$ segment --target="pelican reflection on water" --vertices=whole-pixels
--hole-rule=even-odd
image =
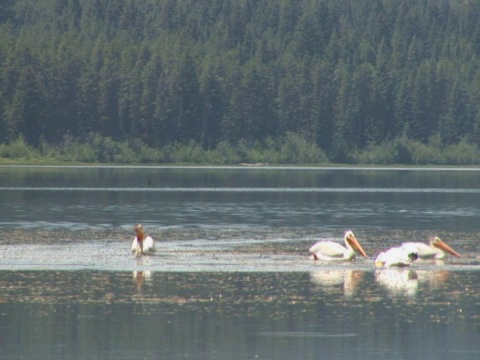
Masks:
[[[418,277],[419,283],[423,285],[427,284],[430,289],[438,289],[442,287],[445,282],[450,276],[450,271],[441,269],[432,269],[430,270],[416,270]]]
[[[386,269],[382,269],[376,270],[375,275],[375,281],[380,285],[386,289],[391,295],[396,296],[413,296],[418,292],[419,281],[417,272],[414,270],[406,268],[388,268]]]
[[[343,286],[344,297],[350,297],[354,295],[358,289],[358,287],[361,282],[365,272],[358,270],[349,270],[323,270],[310,272],[310,280],[313,285],[320,288],[325,291],[329,292]]]
[[[450,272],[446,270],[438,270],[433,268],[430,270],[418,270],[410,268],[381,268],[376,270],[373,274],[375,282],[382,288],[386,289],[388,294],[392,296],[409,297],[416,295],[419,288],[424,287],[432,290],[440,288],[449,277]],[[326,293],[337,294],[342,290],[344,298],[351,298],[359,292],[363,281],[368,281],[369,275],[368,271],[351,269],[339,270],[324,269],[309,272],[310,281],[314,288],[322,291]]]
[[[135,270],[134,272],[133,270],[133,277],[135,285],[137,292],[141,292],[144,284],[146,282],[150,282],[152,279],[152,271],[139,271]]]
[[[408,268],[384,268],[375,270],[375,279],[378,284],[388,290],[389,294],[397,296],[414,296],[417,292],[419,287],[426,287],[431,290],[438,289],[446,282],[450,275],[450,272],[446,270],[438,270],[433,268],[430,270],[419,270]]]

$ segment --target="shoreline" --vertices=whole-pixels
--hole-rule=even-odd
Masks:
[[[337,170],[352,171],[356,170],[371,171],[406,171],[410,170],[421,171],[480,171],[480,166],[476,165],[467,166],[453,165],[387,165],[357,164],[304,164],[296,165],[274,164],[251,165],[241,164],[224,165],[204,164],[200,165],[191,163],[167,164],[129,164],[107,163],[76,163],[48,162],[44,163],[32,162],[12,162],[5,163],[0,160],[0,168],[87,168],[99,168],[140,169],[220,169],[272,170]]]

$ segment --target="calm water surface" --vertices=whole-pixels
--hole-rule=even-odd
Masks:
[[[473,169],[390,169],[278,168],[0,167],[0,359],[385,359],[480,359],[480,269],[479,230],[480,171]],[[370,261],[376,252],[405,240],[424,240],[436,233],[466,257],[439,264],[417,264],[411,269],[374,271]],[[350,264],[315,264],[308,259],[307,249],[316,239],[341,239],[343,230],[352,228],[371,258]],[[157,240],[160,251],[156,256],[133,259],[128,250],[133,225],[141,221]]]
[[[45,168],[41,167],[11,168],[0,168],[1,227],[31,228],[38,227],[77,229],[96,227],[120,227],[138,220],[156,227],[180,226],[217,227],[287,226],[291,227],[325,229],[363,228],[367,227],[382,228],[470,231],[478,229],[477,222],[480,210],[477,206],[480,195],[480,171],[364,170],[353,170],[294,168],[283,169],[231,168],[224,169],[212,168],[203,169],[169,168]]]

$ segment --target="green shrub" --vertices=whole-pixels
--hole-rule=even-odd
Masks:
[[[444,153],[445,151],[446,162],[451,165],[473,165],[480,164],[480,152],[478,146],[467,142],[467,140],[463,139],[459,143],[451,145],[445,148]]]
[[[327,163],[328,159],[321,149],[314,143],[309,142],[299,134],[288,132],[284,141],[280,149],[280,162],[290,164],[310,164]]]
[[[219,145],[214,149],[207,152],[207,157],[206,159],[208,163],[217,164],[239,164],[242,160],[235,148],[225,141],[219,143]]]
[[[413,164],[424,165],[441,165],[445,164],[445,158],[442,150],[435,147],[429,146],[420,142],[416,141],[410,141],[409,151],[410,151],[412,162]]]
[[[365,150],[358,153],[355,157],[355,162],[362,164],[379,164],[377,165],[392,164],[397,161],[397,155],[394,144],[391,142],[385,142],[381,144],[376,146],[370,146]]]
[[[205,163],[207,158],[205,150],[203,150],[199,144],[193,141],[192,141],[187,144],[183,144],[177,143],[171,146],[167,146],[167,151],[169,155],[173,162],[178,163]]]
[[[136,139],[128,144],[134,153],[138,163],[163,163],[167,162],[165,157],[164,151],[150,147],[140,140]]]
[[[3,158],[17,160],[31,160],[40,158],[40,155],[37,150],[30,146],[25,143],[23,137],[20,137],[15,140],[9,143],[10,144],[5,144],[1,145],[0,150],[0,158]]]

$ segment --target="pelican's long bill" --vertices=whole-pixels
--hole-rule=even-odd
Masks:
[[[347,234],[346,239],[352,248],[358,251],[364,258],[368,258],[367,254],[366,253],[358,241],[353,233],[354,232],[349,231]]]
[[[456,257],[462,257],[461,255],[444,242],[438,237],[436,236],[431,243],[431,245],[440,249]]]

